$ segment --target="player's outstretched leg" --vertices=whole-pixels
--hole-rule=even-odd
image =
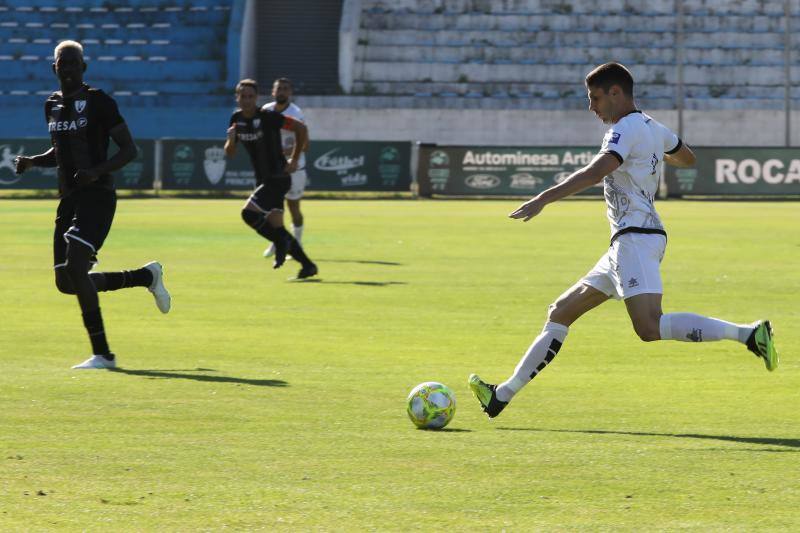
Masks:
[[[134,287],[146,287],[153,295],[158,309],[163,313],[169,312],[171,304],[171,298],[163,283],[163,268],[160,263],[153,261],[136,270],[126,270],[115,272],[90,272],[89,275],[98,292],[115,291],[122,289]]]
[[[747,348],[758,357],[764,360],[766,368],[770,371],[774,370],[778,367],[779,358],[774,343],[774,334],[769,320],[762,320],[753,324],[754,328],[746,342]]]
[[[669,313],[661,316],[659,323],[659,331],[661,340],[672,340],[688,342],[706,342],[726,339],[740,342],[758,357],[763,359],[768,370],[773,371],[778,365],[779,359],[774,343],[772,327],[768,320],[758,321],[752,324],[738,324],[714,318],[688,313]]]
[[[163,267],[159,262],[153,261],[143,266],[143,268],[148,270],[152,275],[152,280],[148,287],[148,291],[152,293],[156,304],[159,310],[163,313],[169,313],[171,306],[171,297],[163,282]]]
[[[497,417],[509,402],[502,402],[497,399],[496,392],[496,385],[486,383],[479,378],[476,374],[471,374],[468,380],[468,384],[473,394],[478,400],[481,405],[484,412],[491,418]]]

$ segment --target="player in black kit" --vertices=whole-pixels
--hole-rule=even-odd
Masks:
[[[165,314],[170,310],[171,299],[163,284],[163,273],[160,263],[152,262],[136,270],[116,272],[89,272],[112,224],[116,206],[116,197],[111,172],[121,168],[136,156],[136,147],[114,100],[102,91],[83,84],[83,75],[86,69],[82,46],[74,41],[63,41],[55,48],[53,70],[58,79],[61,90],[53,93],[45,102],[45,114],[53,147],[46,152],[32,157],[19,157],[15,160],[17,173],[21,174],[31,167],[58,167],[59,194],[60,198],[55,222],[54,243],[55,286],[63,293],[77,295],[85,326],[90,338],[93,356],[72,368],[85,369],[116,368],[116,360],[107,343],[97,291],[111,291],[129,287],[147,287],[154,296],[158,308]],[[107,157],[110,136],[120,148],[111,158]]]
[[[234,156],[237,141],[244,145],[250,157],[254,169],[257,187],[248,200],[241,212],[243,220],[259,234],[275,244],[274,269],[282,266],[288,253],[303,265],[295,279],[306,279],[319,273],[317,267],[306,255],[297,240],[285,229],[283,221],[284,197],[291,187],[291,173],[296,171],[298,159],[307,139],[307,129],[303,123],[273,111],[260,110],[257,105],[257,85],[254,80],[243,79],[236,86],[236,100],[239,107],[231,116],[224,149],[227,156]],[[292,130],[296,136],[295,146],[288,162],[283,153],[280,129]]]

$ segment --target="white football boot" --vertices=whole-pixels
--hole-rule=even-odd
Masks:
[[[163,313],[168,313],[171,307],[171,297],[169,293],[166,289],[163,282],[163,269],[160,263],[153,261],[143,266],[152,273],[153,280],[148,289],[153,295],[158,309]]]
[[[274,244],[272,244],[263,252],[263,257],[266,258],[272,257],[275,253],[275,249]]]
[[[72,369],[111,369],[116,368],[116,360],[110,360],[100,355],[93,355],[88,359],[80,364],[72,366]]]

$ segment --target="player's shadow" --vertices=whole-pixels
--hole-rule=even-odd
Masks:
[[[368,286],[381,287],[393,285],[407,285],[407,282],[395,281],[340,281],[341,280],[331,281],[317,278],[318,279],[301,280],[301,282],[312,283],[318,283],[327,285],[336,284],[341,284],[363,286]]]
[[[507,431],[523,431],[546,432],[620,435],[662,437],[711,440],[762,445],[769,446],[779,446],[793,448],[792,450],[764,449],[754,450],[751,451],[791,451],[793,452],[800,451],[800,439],[757,437],[745,437],[726,435],[713,435],[689,433],[676,434],[672,433],[639,432],[623,431],[599,430],[576,430],[554,429],[524,428],[516,428],[500,427],[496,429]]]
[[[341,263],[364,264],[370,264],[388,266],[402,266],[402,263],[393,262],[389,261],[371,260],[362,260],[330,259],[316,259],[317,262],[328,263]]]
[[[134,369],[116,368],[110,370],[117,373],[144,377],[152,379],[185,379],[197,381],[219,383],[231,383],[256,386],[269,387],[283,387],[288,386],[288,383],[282,380],[266,379],[255,379],[216,375],[200,374],[193,372],[216,372],[215,370],[202,368],[184,370],[180,369]]]

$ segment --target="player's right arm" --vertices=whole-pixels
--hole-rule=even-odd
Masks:
[[[17,156],[15,159],[15,169],[17,174],[22,174],[30,168],[33,167],[53,167],[57,166],[57,162],[55,152],[55,150],[52,146],[48,151],[31,157],[21,156]]]
[[[57,161],[54,147],[51,147],[48,151],[31,157],[21,156],[17,156],[14,161],[15,165],[15,172],[20,175],[32,167],[57,167]],[[45,122],[49,122],[50,110],[52,103],[50,98],[45,102],[44,109]]]
[[[522,219],[526,222],[540,213],[545,206],[549,204],[584,190],[602,181],[605,176],[609,175],[620,166],[619,155],[606,152],[601,152],[586,166],[575,172],[562,182],[542,192],[530,200],[519,206],[516,210],[509,214],[509,218]]]
[[[227,131],[227,136],[226,141],[224,147],[224,151],[227,157],[234,157],[236,150],[236,128],[235,117],[232,116]]]

